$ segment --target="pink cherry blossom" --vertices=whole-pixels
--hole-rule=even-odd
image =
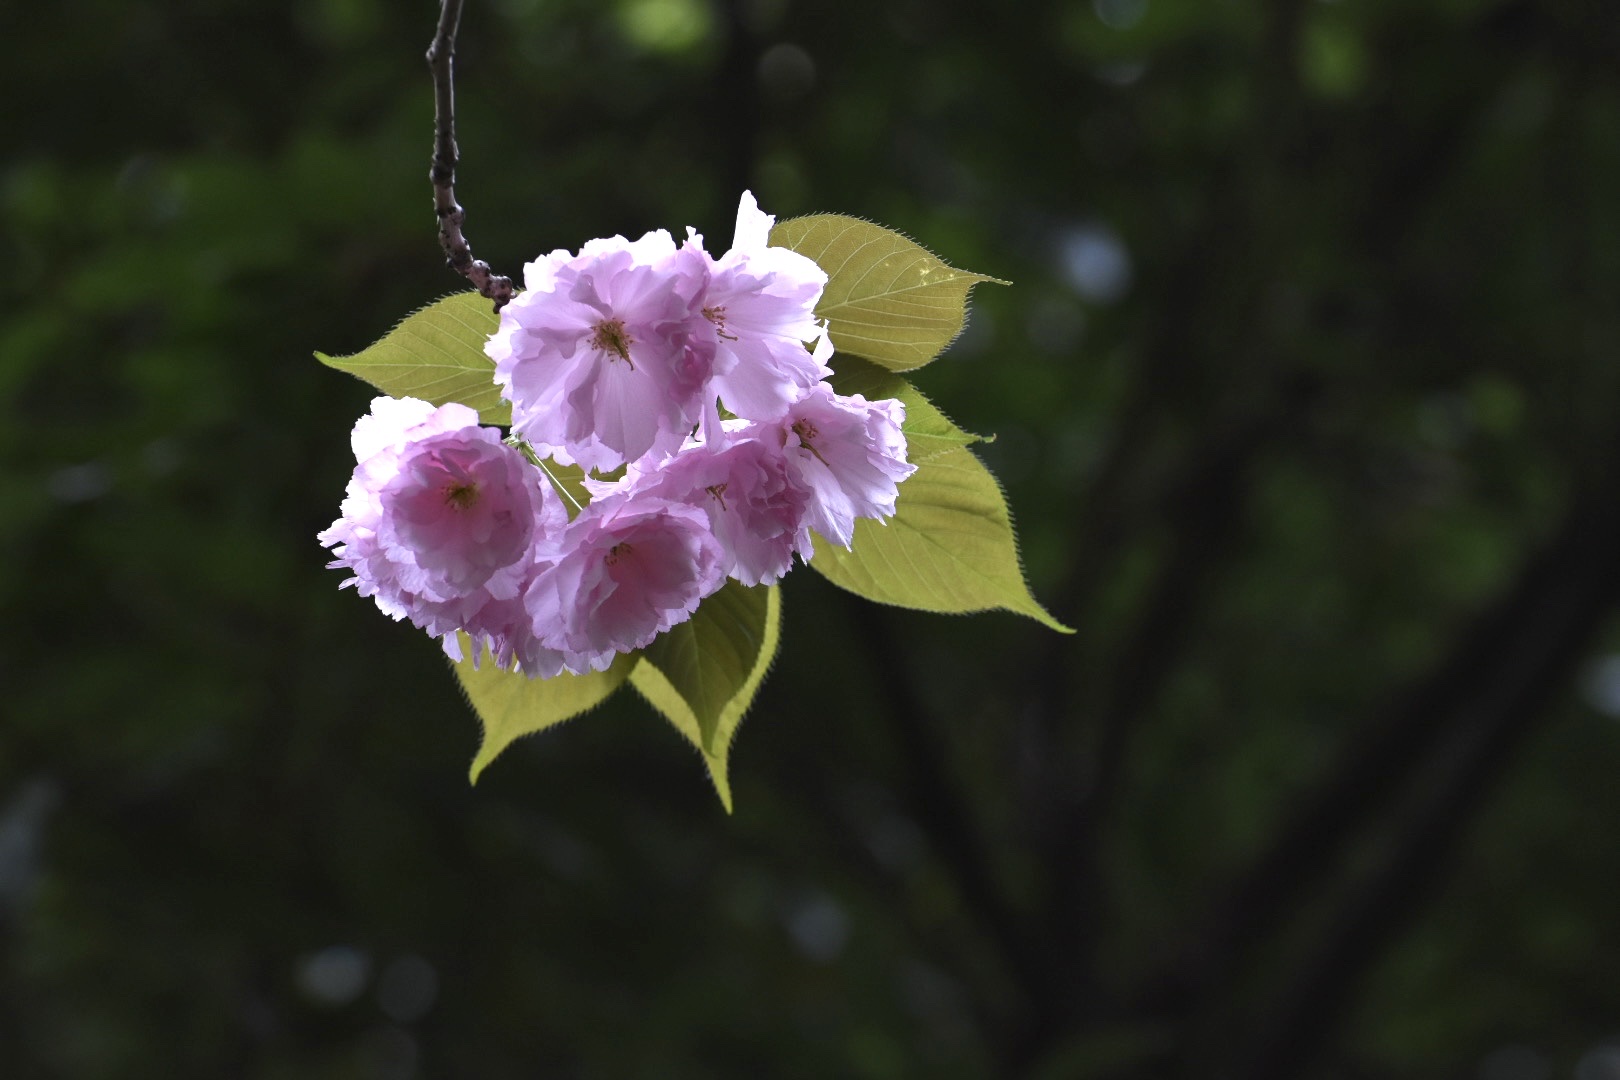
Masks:
[[[868,401],[861,395],[841,396],[822,384],[791,407],[788,416],[773,426],[782,445],[790,478],[809,493],[804,524],[848,549],[852,545],[854,520],[865,517],[881,520],[894,514],[899,484],[917,469],[907,462],[903,403],[892,399]],[[808,559],[812,552],[801,549],[801,555]]]
[[[528,641],[528,622],[502,613],[502,606],[516,604],[532,573],[536,541],[566,524],[566,514],[540,474],[517,450],[504,444],[497,429],[479,427],[474,410],[454,403],[437,408],[416,399],[379,398],[356,425],[351,441],[359,458],[342,506],[342,516],[317,538],[337,556],[330,565],[353,573],[346,581],[394,619],[408,619],[455,651],[453,632],[465,628],[507,662],[520,658],[533,674],[561,666]]]
[[[706,285],[707,268],[679,258],[670,235],[660,230],[632,243],[621,237],[590,241],[577,256],[560,250],[525,267],[526,290],[502,308],[499,327],[485,348],[496,364],[495,379],[513,405],[513,427],[541,456],[606,471],[649,454],[674,453],[697,422],[713,358],[713,347],[695,336],[695,301]]]
[[[727,556],[727,573],[747,586],[775,583],[791,569],[794,550],[810,551],[803,523],[810,492],[791,480],[780,440],[750,434],[746,421],[728,421],[717,437],[707,443],[695,443],[650,470],[632,469],[624,480],[629,491],[697,506],[707,514],[710,529]]]
[[[741,197],[732,249],[710,263],[708,286],[701,302],[701,337],[714,348],[712,387],[730,412],[746,419],[769,420],[783,417],[790,404],[831,373],[824,363],[833,351],[823,323],[813,313],[828,279],[826,273],[813,261],[787,248],[769,246],[769,233],[775,218],[760,211],[750,192]],[[701,237],[692,235],[682,253],[701,252]]]
[[[710,531],[706,515],[695,507],[656,498],[638,498],[620,495],[594,500],[544,554],[550,563],[539,571],[524,596],[536,638],[546,647],[562,651],[569,671],[605,670],[616,654],[643,647],[661,633],[689,618],[703,598],[716,590],[725,579],[725,554]]]
[[[471,427],[416,441],[398,457],[398,472],[376,493],[382,511],[377,534],[400,568],[400,582],[409,590],[432,599],[451,599],[485,586],[497,597],[513,597],[520,582],[513,577],[533,535],[539,490],[533,470],[517,451],[504,445],[497,430]]]
[[[544,647],[534,633],[527,609],[520,596],[509,599],[489,600],[460,628],[468,634],[472,643],[471,658],[475,668],[481,665],[486,646],[491,660],[499,669],[516,670],[531,678],[555,676],[565,669],[562,652]],[[458,662],[464,659],[457,634],[447,632],[442,639],[445,655]]]

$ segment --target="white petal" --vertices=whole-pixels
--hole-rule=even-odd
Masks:
[[[751,252],[765,249],[768,245],[769,232],[775,221],[775,217],[761,212],[751,192],[745,191],[741,197],[732,247],[733,252]]]

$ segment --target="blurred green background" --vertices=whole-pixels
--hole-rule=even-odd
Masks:
[[[338,587],[313,536],[335,516],[369,389],[311,359],[362,348],[412,309],[461,286],[437,252],[430,189],[432,3],[70,0],[5,9],[0,87],[0,611],[0,1075],[7,1077],[1147,1077],[1609,1080],[1620,1076],[1620,626],[1620,14],[1602,0],[1111,0],[815,4],[776,0],[472,0],[459,48],[460,196],[474,253],[501,270],[595,236],[695,225],[723,248],[743,186],[777,216],[839,210],[902,229],[956,265],[1016,282],[978,290],[969,332],[916,382],[964,427],[1000,435],[981,454],[1007,486],[1034,591],[1081,633],[1064,639],[1014,615],[928,616],[864,605],[806,571],[787,580],[784,651],[734,746],[735,817],[723,814],[694,753],[633,694],[512,750],[469,788],[478,731],[434,645]]]

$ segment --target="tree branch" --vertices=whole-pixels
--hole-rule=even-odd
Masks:
[[[492,301],[497,312],[512,298],[515,289],[510,278],[494,274],[487,263],[474,259],[463,231],[465,211],[456,201],[454,192],[455,170],[459,157],[455,136],[454,105],[454,47],[464,0],[443,0],[437,31],[426,55],[435,90],[435,135],[430,177],[434,190],[435,211],[439,220],[439,240],[450,268],[467,278],[482,296]]]
[[[1611,489],[1597,488],[1577,507],[1545,554],[1555,571],[1534,597],[1501,653],[1470,672],[1470,686],[1460,687],[1444,752],[1433,755],[1413,813],[1393,827],[1383,859],[1347,896],[1314,953],[1300,962],[1296,974],[1258,1014],[1266,1023],[1233,1075],[1250,1080],[1277,1080],[1300,1075],[1323,1048],[1357,984],[1393,940],[1422,912],[1422,902],[1441,885],[1460,838],[1504,775],[1516,749],[1533,730],[1620,598],[1620,564],[1612,555],[1620,539],[1620,518]]]
[[[1047,931],[1057,968],[1074,973],[1089,972],[1094,965],[1095,927],[1106,922],[1107,889],[1102,849],[1112,810],[1125,782],[1132,745],[1169,679],[1193,642],[1191,632],[1213,583],[1225,567],[1247,508],[1246,486],[1256,458],[1274,443],[1289,414],[1305,407],[1306,394],[1278,391],[1275,404],[1260,406],[1254,415],[1213,436],[1191,456],[1196,458],[1184,474],[1166,514],[1173,540],[1164,567],[1115,661],[1095,719],[1097,735],[1082,774],[1052,817],[1053,829],[1043,840],[1049,865],[1048,909],[1059,914]]]
[[[1150,997],[1175,999],[1224,984],[1239,958],[1274,928],[1305,890],[1330,870],[1355,834],[1423,768],[1459,721],[1450,703],[1471,698],[1483,672],[1502,667],[1520,642],[1526,626],[1566,567],[1565,544],[1554,542],[1527,563],[1513,587],[1476,618],[1444,661],[1409,688],[1383,716],[1356,736],[1335,767],[1288,816],[1277,836],[1214,906],[1206,926],[1186,944]]]
[[[1150,1013],[1191,1011],[1199,994],[1219,994],[1237,968],[1306,896],[1332,874],[1348,846],[1397,801],[1405,785],[1444,749],[1455,720],[1452,705],[1475,682],[1477,672],[1497,664],[1512,649],[1531,610],[1559,572],[1556,544],[1525,561],[1517,579],[1459,631],[1446,658],[1392,698],[1378,716],[1350,735],[1334,766],[1301,799],[1266,846],[1211,903],[1165,966],[1145,981],[1135,1005]],[[1443,192],[1473,131],[1483,120],[1476,94],[1459,96],[1370,187],[1360,231],[1377,263],[1392,263],[1412,226]],[[1498,9],[1477,26],[1482,39],[1519,49],[1533,30],[1523,24],[1530,6],[1520,3]],[[1375,120],[1402,105],[1393,97],[1368,114]]]
[[[1038,989],[1030,974],[1034,962],[1018,916],[1006,901],[974,813],[951,778],[946,757],[939,744],[945,729],[929,722],[925,707],[905,673],[900,654],[894,643],[900,637],[884,628],[882,611],[851,596],[847,598],[850,620],[860,637],[862,650],[872,661],[874,681],[901,752],[906,771],[906,801],[979,927],[996,947],[1017,985],[1032,993]]]

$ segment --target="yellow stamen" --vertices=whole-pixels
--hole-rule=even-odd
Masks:
[[[467,510],[478,501],[479,488],[476,482],[467,483],[451,483],[445,490],[445,500],[448,505],[458,510]]]
[[[633,371],[635,366],[630,356],[629,347],[634,342],[627,333],[623,321],[618,319],[603,320],[595,326],[589,345],[597,350],[611,353],[628,363]]]

